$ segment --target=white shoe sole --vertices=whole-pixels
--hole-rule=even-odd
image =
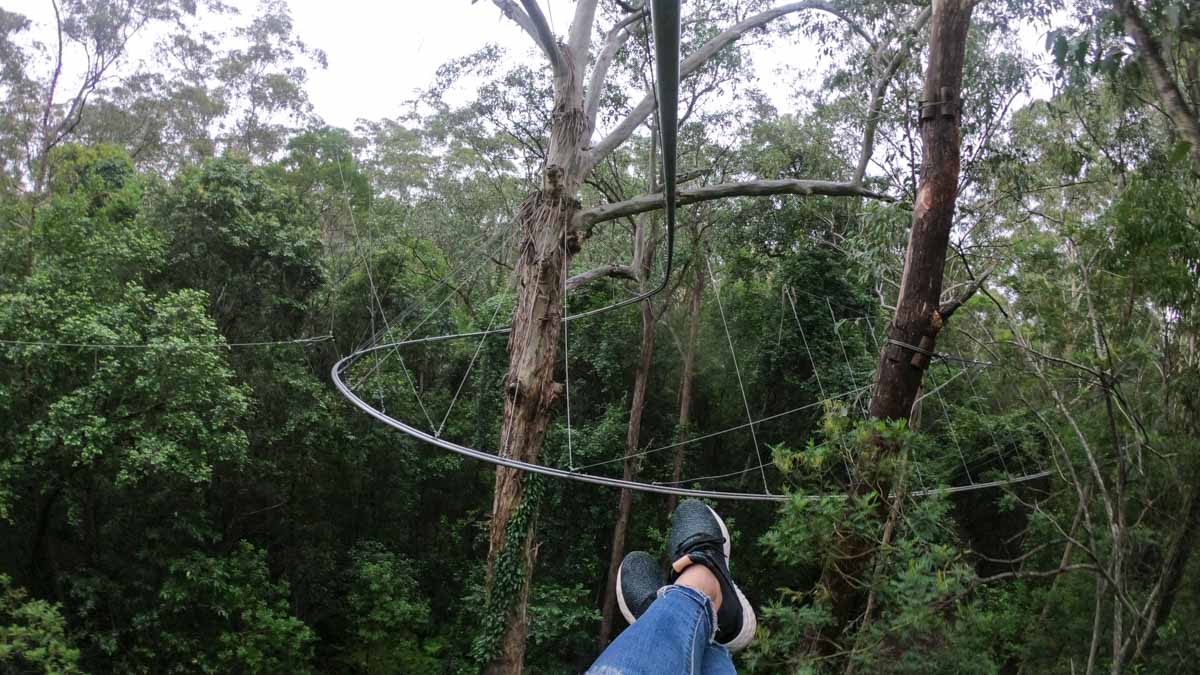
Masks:
[[[622,575],[623,565],[619,565],[616,581],[616,589],[617,602],[621,613],[630,626],[636,621],[636,618],[628,607],[625,601],[622,589]]]
[[[737,652],[749,645],[755,635],[757,624],[756,616],[748,600],[740,589],[734,583],[734,588],[737,598],[742,610],[743,622],[741,629],[735,638],[728,643],[724,645],[730,652]],[[723,521],[714,510],[706,505],[720,526],[725,543],[723,550],[728,565],[731,553],[731,538],[727,528]]]

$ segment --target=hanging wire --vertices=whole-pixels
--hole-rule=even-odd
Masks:
[[[843,340],[838,327],[838,322],[834,314],[832,305],[827,297],[825,299],[833,324],[833,328],[841,349],[851,381],[852,386],[856,389],[858,388],[857,380],[854,376],[853,367],[851,363]],[[867,413],[865,406],[863,406],[860,399],[860,406],[863,410],[864,414]]]
[[[455,404],[458,399],[488,336],[485,333],[480,339],[478,343],[466,370],[455,392],[443,418],[436,431],[435,436],[440,437]],[[498,317],[503,304],[497,300],[496,308],[489,322],[488,328],[494,325],[496,318]]]
[[[484,268],[484,265],[476,265],[471,273],[463,279],[434,307],[397,343],[383,343],[378,340],[370,341],[358,349],[363,349],[381,344],[390,345],[411,344],[411,337],[439,311],[453,296],[461,291],[464,286],[473,281]],[[414,301],[408,310],[398,319],[394,322],[397,326],[434,293],[430,290],[419,299]],[[501,246],[506,248],[509,244],[511,233],[502,231],[492,235],[491,241],[484,244],[485,247],[495,243],[503,235],[503,242]],[[464,334],[453,334],[447,337],[455,338],[460,337],[476,337],[480,333],[466,333]],[[389,358],[396,353],[393,349],[386,354],[379,365],[386,364]],[[371,372],[364,375],[364,379],[375,376],[379,370],[376,366]],[[388,329],[383,329],[376,334],[380,340],[387,335]],[[483,333],[489,335],[499,334],[494,330],[489,329]],[[444,284],[450,277],[445,277],[438,287]]]
[[[960,457],[961,462],[969,483],[973,484],[974,480],[968,467],[954,426],[948,411],[948,407],[945,402],[940,392],[940,387],[937,386],[931,370],[925,375],[935,386],[931,393],[934,393],[941,407],[948,431]]]
[[[763,462],[751,411],[742,378],[736,352],[728,326],[721,296],[720,286],[713,272],[710,259],[706,251],[705,260],[713,285],[718,306],[734,367],[741,396],[744,406],[756,455],[759,462],[765,494],[771,494],[765,473],[765,466]]]
[[[343,171],[340,163],[338,163],[338,173],[343,189],[343,195],[347,197],[348,214],[355,242],[355,247],[363,260],[371,295],[371,299],[378,308],[380,317],[384,324],[384,331],[390,331],[390,326],[374,278],[369,258],[361,249],[361,241],[352,206],[348,200],[348,191]],[[426,407],[416,387],[415,380],[410,373],[397,349],[392,349],[400,361],[402,372],[431,429],[434,425]],[[377,359],[376,370],[378,370],[379,364]],[[376,330],[373,324],[372,331]]]
[[[1000,462],[1006,476],[1011,476],[1012,474],[1003,455],[1002,448],[994,432],[991,428],[991,425],[981,419],[980,423],[984,426],[991,439],[992,445]],[[971,399],[976,399],[978,395],[974,383],[977,373],[973,373],[972,376],[967,378],[967,382],[972,392]],[[983,412],[977,401],[974,407],[982,419]]]
[[[748,422],[684,440],[632,454],[600,461],[577,467],[580,471],[595,467],[623,461],[628,457],[638,458],[675,448],[691,444],[771,421],[822,406],[825,401],[817,401],[812,403],[767,416]],[[834,396],[826,400],[835,400],[855,395],[860,391],[851,390]]]
[[[813,373],[823,400],[827,399],[826,393],[820,378],[817,365],[813,356],[802,325],[798,317],[795,300],[794,293],[788,292],[786,295],[789,301],[796,324],[801,336],[808,358],[813,369]],[[788,291],[792,290],[789,287]]]

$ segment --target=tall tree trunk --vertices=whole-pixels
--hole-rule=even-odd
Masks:
[[[696,355],[696,349],[700,324],[700,314],[706,278],[697,265],[694,279],[689,295],[689,321],[688,340],[686,345],[680,383],[680,396],[678,420],[678,429],[675,442],[681,444],[687,440],[690,434],[690,414]],[[678,445],[675,452],[671,481],[677,485],[682,479],[682,474],[685,446]],[[678,496],[673,494],[668,497],[668,513],[673,513],[678,503]]]
[[[623,467],[623,479],[636,480],[637,459],[634,455],[639,447],[640,429],[645,403],[654,345],[654,319],[651,300],[641,302],[642,313],[641,356],[635,378],[626,443],[626,455]],[[611,636],[615,611],[617,590],[615,584],[617,573],[625,552],[625,544],[633,493],[628,489],[621,489],[617,519],[614,526],[610,561],[598,643],[602,647],[607,644]]]
[[[509,368],[504,381],[504,407],[499,452],[502,456],[535,463],[561,387],[552,380],[561,326],[565,275],[571,256],[579,249],[579,239],[571,224],[580,205],[575,197],[581,184],[583,146],[588,136],[583,108],[583,91],[569,49],[559,49],[563,67],[556,72],[554,87],[555,101],[550,141],[542,188],[524,200],[518,215],[522,236],[515,273],[518,280],[518,294],[508,346]],[[486,583],[489,605],[506,605],[502,619],[506,627],[498,652],[485,670],[491,674],[519,675],[523,670],[528,592],[536,555],[533,539],[535,512],[522,519],[524,532],[509,532],[509,522],[523,505],[523,474],[501,466],[496,472]],[[522,555],[505,558],[519,561],[520,570],[504,570],[504,576],[519,574],[519,589],[509,598],[494,598],[497,560],[506,547],[522,546]]]
[[[1151,33],[1134,0],[1116,0],[1116,9],[1122,18],[1125,31],[1135,42],[1138,56],[1156,89],[1168,115],[1174,123],[1180,136],[1191,145],[1190,151],[1194,170],[1200,176],[1200,119],[1190,106],[1162,54],[1162,48],[1157,38]]]
[[[908,419],[929,361],[925,353],[932,351],[943,320],[939,307],[945,260],[954,212],[960,169],[960,95],[967,37],[973,0],[934,0],[931,24],[930,47],[920,114],[922,145],[921,182],[914,205],[913,218],[894,319],[888,332],[889,341],[882,347],[870,407],[870,417],[883,420]],[[855,582],[870,565],[869,549],[875,543],[840,537],[833,547],[845,555],[825,569],[822,581],[829,594],[834,624],[820,642],[821,651],[828,652],[846,628],[855,619],[862,601]],[[889,488],[871,478],[871,467],[862,467],[868,481],[858,489],[878,491],[886,505]],[[892,453],[896,448],[880,447],[880,456]],[[881,509],[880,518],[886,517],[886,509]]]
[[[652,362],[654,343],[654,325],[655,319],[652,300],[648,299],[640,303],[642,324],[640,348],[640,358],[635,376],[626,441],[626,449],[623,467],[623,479],[630,481],[635,480],[637,473],[637,459],[635,455],[640,446],[640,432]],[[620,491],[617,519],[614,525],[608,573],[602,612],[602,620],[597,644],[601,649],[607,645],[612,633],[616,607],[616,580],[618,570],[625,553],[625,545],[633,494],[628,488]],[[636,245],[640,254],[636,261],[640,283],[639,292],[646,293],[653,260],[653,249],[657,229],[654,225],[654,215],[648,215],[639,222]],[[654,141],[651,143],[651,176],[655,167]]]
[[[934,3],[929,60],[920,114],[923,156],[920,187],[914,205],[913,220],[894,319],[889,330],[890,341],[882,348],[870,408],[872,418],[894,420],[907,419],[921,384],[928,357],[896,342],[918,346],[930,352],[943,322],[938,312],[947,249],[954,213],[960,169],[960,95],[967,34],[972,3],[967,0],[938,0]]]

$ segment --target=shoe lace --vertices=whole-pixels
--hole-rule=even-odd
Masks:
[[[702,533],[698,533],[689,537],[683,541],[680,547],[680,553],[689,553],[701,549],[710,548],[714,548],[721,551],[725,541],[724,537]]]

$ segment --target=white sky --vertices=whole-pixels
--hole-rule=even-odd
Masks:
[[[330,124],[352,129],[358,118],[377,119],[399,115],[402,103],[432,83],[437,67],[453,58],[463,56],[490,42],[502,45],[518,56],[531,50],[532,41],[488,0],[451,0],[379,2],[375,0],[289,0],[296,34],[309,45],[324,50],[328,57],[328,69],[310,69],[309,95],[317,114]],[[794,76],[781,78],[777,70],[787,64],[812,64],[815,52],[810,45],[797,44],[793,49],[758,49],[752,52],[759,78],[777,106],[785,105],[793,89]],[[47,43],[53,39],[53,15],[50,0],[2,0],[5,9],[25,15],[34,22],[33,37]],[[574,7],[574,0],[540,0],[557,35],[565,35]],[[240,10],[243,20],[255,14],[256,0],[225,0]],[[1038,29],[1030,28],[1026,48],[1044,57]],[[132,51],[145,59],[150,56],[151,35]],[[771,81],[779,82],[778,88],[764,85]],[[1045,95],[1040,86],[1034,94]]]

